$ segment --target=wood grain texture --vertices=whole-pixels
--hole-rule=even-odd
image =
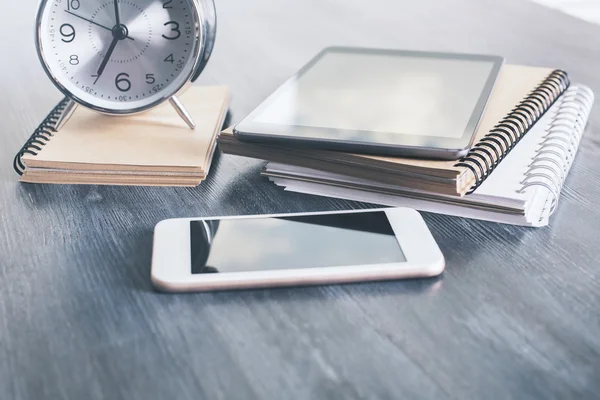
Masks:
[[[438,279],[339,286],[166,296],[153,291],[149,279],[152,229],[163,218],[358,208],[369,205],[284,193],[258,176],[261,163],[231,156],[218,156],[208,181],[196,189],[19,185],[11,167],[12,157],[36,125],[60,97],[44,75],[35,55],[32,37],[33,17],[37,2],[0,0],[5,19],[0,26],[0,99],[2,144],[0,148],[0,399],[287,399],[498,398],[541,399],[596,398],[600,392],[600,252],[598,242],[600,220],[599,108],[594,109],[579,154],[565,188],[558,211],[548,228],[535,230],[433,215],[425,216],[447,259],[447,271]],[[219,30],[215,54],[200,82],[230,85],[233,93],[232,122],[238,121],[283,81],[325,45],[348,45],[504,54],[510,62],[562,68],[600,94],[600,28],[521,0],[421,0],[416,2],[340,0],[218,0]]]

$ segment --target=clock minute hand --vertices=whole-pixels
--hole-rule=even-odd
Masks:
[[[65,10],[65,12],[76,17],[91,23],[102,28],[112,32],[113,29],[106,26],[100,24],[94,21],[81,16],[72,12],[68,10]],[[127,39],[134,41],[134,39],[129,36],[127,36]]]
[[[120,26],[121,24],[120,12],[119,9],[118,0],[114,0],[114,4],[116,21],[116,26]]]
[[[108,50],[106,55],[103,60],[99,68],[97,73],[98,77],[102,76],[103,73],[116,47],[119,41],[119,37],[115,37],[112,42]]]

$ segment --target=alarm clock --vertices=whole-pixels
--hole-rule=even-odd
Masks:
[[[214,44],[216,32],[216,12],[213,0],[42,0],[37,15],[36,48],[44,70],[58,89],[74,103],[108,115],[128,115],[146,111],[169,100],[180,115],[193,130],[194,122],[176,96],[197,79],[209,60]]]

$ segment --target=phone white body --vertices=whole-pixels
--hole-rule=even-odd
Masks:
[[[265,287],[310,285],[425,277],[432,277],[441,274],[445,266],[445,259],[420,214],[411,208],[386,209],[248,216],[172,219],[163,221],[155,226],[151,276],[153,283],[158,290],[177,292],[220,290]],[[208,253],[213,250],[220,254],[221,260],[234,257],[244,270],[236,270],[237,264],[226,260],[223,264],[233,265],[232,271],[213,273],[193,273],[192,236],[197,235],[191,225],[205,227],[208,235],[201,243],[207,246]],[[390,248],[390,235],[399,246],[403,261],[397,262],[356,264],[347,261],[357,247],[360,252],[361,233],[365,235],[367,249]],[[385,239],[378,233],[366,232],[318,223],[305,223],[307,219],[319,221],[323,219],[369,221],[381,217],[384,212],[392,232]],[[278,226],[283,223],[291,239],[286,241],[285,229],[274,231],[279,233],[272,236],[261,251],[261,242],[251,232],[245,236],[248,243],[248,257],[244,257],[245,243],[241,228],[254,224],[258,227],[273,225]],[[286,259],[297,267],[291,268],[285,258],[281,261],[265,271],[259,261],[254,265],[248,259],[259,258],[270,251],[298,247],[302,249],[306,250]],[[337,247],[337,253],[324,255],[329,259],[338,257],[346,259],[346,263],[329,265],[298,265],[303,257],[310,259],[318,256],[320,247],[324,253],[334,252]],[[356,259],[388,257],[392,259],[397,256],[373,250],[371,254],[356,253]],[[208,225],[217,223],[228,228],[231,238],[227,237],[226,228],[212,236]],[[353,242],[342,248],[335,240],[344,240],[346,234]],[[315,238],[312,232],[324,233],[323,238]],[[310,229],[299,235],[293,229]],[[381,247],[376,240],[385,240],[385,246]],[[327,263],[319,258],[318,264]],[[381,220],[379,225],[387,225]],[[243,225],[239,225],[240,221],[246,221]]]

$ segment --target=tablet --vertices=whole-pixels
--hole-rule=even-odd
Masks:
[[[367,153],[441,159],[456,159],[466,154],[470,147],[503,62],[501,56],[348,48],[326,48],[296,74],[280,87],[234,129],[235,136],[242,141],[253,141]]]

